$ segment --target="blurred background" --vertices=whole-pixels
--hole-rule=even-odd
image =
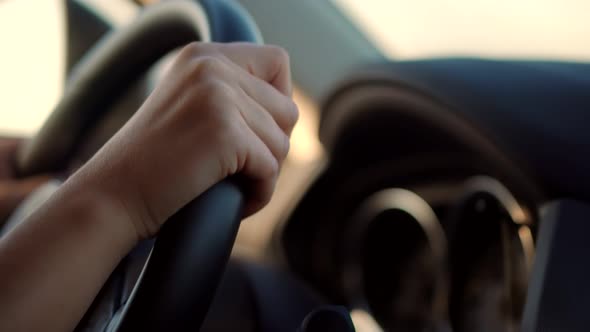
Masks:
[[[412,1],[392,0],[297,0],[240,0],[260,25],[267,41],[284,46],[291,52],[296,84],[304,88],[295,90],[295,98],[301,110],[300,121],[293,134],[292,148],[272,203],[241,228],[240,242],[244,247],[261,245],[269,238],[274,224],[294,201],[323,163],[323,151],[317,139],[318,107],[323,92],[329,90],[330,82],[335,81],[358,62],[379,56],[399,60],[433,57],[469,56],[495,58],[525,58],[582,61],[590,59],[590,43],[586,42],[590,29],[587,17],[590,12],[590,1],[582,0],[427,0]],[[0,2],[0,39],[2,46],[0,61],[0,135],[31,136],[39,128],[62,94],[65,76],[65,38],[66,34],[64,0],[5,0]],[[123,26],[138,12],[132,0],[88,0],[84,2],[96,8],[111,21]],[[317,28],[341,34],[341,40],[332,41],[341,49],[348,47],[346,52],[331,54],[320,31],[309,31],[305,15],[314,15],[315,21],[323,21],[323,26]],[[322,60],[323,72],[306,70],[307,61],[315,61],[314,56]],[[290,10],[306,10],[300,15],[290,15]],[[282,7],[290,7],[282,10],[284,17],[276,17]],[[301,30],[299,34],[292,35],[292,30]],[[264,14],[274,9],[272,16]]]
[[[582,61],[590,58],[590,43],[586,42],[590,32],[588,17],[590,2],[585,0],[423,0],[415,1],[393,0],[333,0],[334,4],[388,57],[399,59],[465,55],[492,57],[565,59]],[[0,65],[0,132],[30,135],[39,127],[61,95],[64,70],[64,46],[65,26],[63,0],[2,0],[0,4],[0,39],[2,46]],[[118,13],[123,21],[129,14],[128,7],[115,0],[93,0],[93,5],[117,7],[109,13]]]

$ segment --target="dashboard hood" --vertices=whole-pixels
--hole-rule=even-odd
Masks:
[[[360,86],[388,86],[398,90],[408,90],[426,99],[433,100],[442,106],[455,117],[468,124],[496,145],[502,152],[513,160],[525,174],[531,176],[551,196],[565,196],[588,200],[590,196],[590,98],[590,64],[558,62],[528,61],[500,61],[477,59],[435,59],[414,61],[372,64],[361,69],[350,76],[329,97],[324,105],[320,130],[320,138],[329,151],[333,151],[343,135],[342,125],[333,125],[341,109],[334,105],[338,97]],[[365,123],[371,118],[363,118]]]

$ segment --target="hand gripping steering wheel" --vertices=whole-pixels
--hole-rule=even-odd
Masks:
[[[200,3],[173,1],[149,7],[129,26],[113,33],[96,47],[79,65],[71,80],[70,87],[37,135],[18,152],[17,168],[22,176],[62,169],[73,158],[77,145],[92,126],[107,113],[109,104],[152,66],[155,62],[174,49],[195,40],[225,42],[234,41],[261,42],[259,31],[248,14],[233,1],[204,1]],[[207,313],[229,257],[240,224],[243,196],[239,189],[230,181],[226,180],[219,183],[189,203],[167,221],[158,235],[149,259],[124,309],[117,331],[198,331]]]

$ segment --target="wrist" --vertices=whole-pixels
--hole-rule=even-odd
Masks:
[[[119,194],[115,190],[99,179],[88,175],[83,172],[78,172],[64,183],[60,191],[61,198],[68,203],[66,203],[69,208],[78,218],[74,219],[84,220],[89,228],[98,233],[104,235],[106,240],[115,242],[127,251],[134,247],[139,241],[140,237],[134,224],[133,217],[124,201]]]

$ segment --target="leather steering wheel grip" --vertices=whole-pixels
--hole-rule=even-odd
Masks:
[[[125,29],[113,32],[99,43],[74,69],[69,89],[37,135],[19,151],[16,165],[20,175],[26,175],[57,170],[73,157],[77,146],[89,128],[104,116],[111,102],[162,57],[174,49],[192,41],[209,41],[212,30],[216,42],[240,41],[261,43],[260,33],[252,19],[235,1],[220,0],[214,1],[203,0],[203,7],[196,2],[172,1],[149,7]],[[231,180],[224,180],[193,200],[169,219],[161,229],[147,263],[124,309],[116,331],[198,331],[208,311],[230,255],[241,219],[244,194]]]
[[[127,303],[116,331],[120,332],[145,331],[199,331],[211,304],[232,249],[241,219],[243,196],[239,189],[231,182],[227,180],[217,184],[183,208],[164,224],[156,240],[148,261]]]

